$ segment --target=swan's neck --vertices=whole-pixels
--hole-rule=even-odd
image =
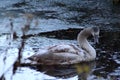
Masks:
[[[96,56],[96,52],[94,48],[89,44],[88,40],[87,39],[89,35],[90,37],[90,33],[89,32],[91,31],[82,30],[84,31],[82,31],[78,34],[78,38],[77,38],[79,45],[79,47],[83,49],[85,53],[86,56],[90,58],[88,59],[94,59]]]

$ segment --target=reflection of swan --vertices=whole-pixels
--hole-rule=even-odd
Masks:
[[[78,36],[77,41],[78,39],[79,47],[76,46],[72,44],[68,45],[69,44],[65,45],[66,44],[57,45],[50,47],[45,50],[39,50],[39,52],[38,53],[33,55],[34,56],[29,57],[29,59],[35,61],[39,64],[51,65],[56,64],[69,64],[78,63],[84,61],[90,61],[95,59],[96,57],[96,53],[95,49],[91,46],[87,40],[87,39],[91,34],[94,38],[95,42],[98,42],[99,30],[99,28],[97,27],[88,27],[90,28],[86,28],[79,33]]]
[[[65,79],[66,80],[80,80],[78,79],[82,80],[86,80],[86,79],[91,77],[93,75],[92,72],[96,65],[95,61],[90,61],[92,62],[86,62],[80,63],[73,65],[58,65],[60,66],[54,65],[42,65],[31,67],[31,68],[41,72],[41,73],[45,73],[42,75],[44,78],[45,79],[50,79],[45,77],[47,75],[51,77],[54,77],[55,80],[61,79],[61,80]]]
[[[93,75],[94,77],[93,70],[96,66],[96,62],[94,61],[91,62],[89,62],[78,64],[75,65],[78,75],[78,80],[93,80],[94,79]]]

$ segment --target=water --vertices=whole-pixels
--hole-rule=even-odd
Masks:
[[[49,79],[56,80],[119,80],[120,78],[120,46],[119,48],[120,42],[119,44],[120,38],[120,30],[119,26],[120,24],[119,22],[120,18],[119,5],[113,5],[111,0],[80,0],[82,1],[76,0],[69,0],[71,1],[63,0],[28,0],[24,1],[20,0],[10,0],[6,1],[2,1],[3,4],[0,4],[0,12],[1,10],[0,17],[0,44],[0,53],[1,51],[0,57],[0,61],[2,66],[0,68],[0,77],[3,72],[6,80],[51,80]],[[76,38],[79,31],[85,27],[89,27],[90,26],[99,26],[101,31],[100,33],[100,37],[99,44],[96,45],[92,43],[92,38],[90,38],[90,42],[95,48],[97,52],[97,57],[95,61],[86,63],[81,63],[73,65],[59,66],[48,66],[36,65],[38,66],[33,65],[23,64],[20,66],[18,66],[16,71],[13,76],[13,67],[10,67],[14,64],[9,62],[14,62],[14,60],[18,59],[17,56],[19,51],[17,51],[25,40],[24,47],[22,54],[23,56],[22,62],[24,62],[24,59],[34,54],[39,48],[43,48],[56,44],[65,43],[67,44],[72,43],[77,45]],[[31,21],[30,28],[25,34],[27,35],[26,37],[22,38],[21,37],[23,33],[21,28],[22,26],[23,28],[26,23],[26,16],[24,16],[25,13],[29,13],[33,14],[33,20]],[[17,38],[12,40],[11,33],[12,35],[12,31],[17,33]],[[14,26],[11,32],[10,24],[11,23],[10,19],[12,19],[13,25]],[[8,59],[4,59],[7,58],[8,56]]]

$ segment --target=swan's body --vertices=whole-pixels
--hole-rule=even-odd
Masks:
[[[39,52],[38,53],[33,55],[34,56],[29,57],[29,59],[35,61],[39,64],[49,65],[58,64],[71,64],[78,63],[84,61],[90,61],[95,59],[96,57],[96,53],[95,49],[91,46],[87,40],[87,37],[91,35],[93,35],[95,40],[98,41],[97,38],[98,40],[99,31],[98,27],[89,27],[91,28],[86,28],[79,33],[77,38],[79,46],[79,47],[72,44],[66,44],[68,45],[64,44],[56,45],[48,48],[45,50],[39,50]]]

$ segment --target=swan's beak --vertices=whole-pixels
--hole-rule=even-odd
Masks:
[[[99,43],[99,35],[94,35],[94,43],[97,44]]]

